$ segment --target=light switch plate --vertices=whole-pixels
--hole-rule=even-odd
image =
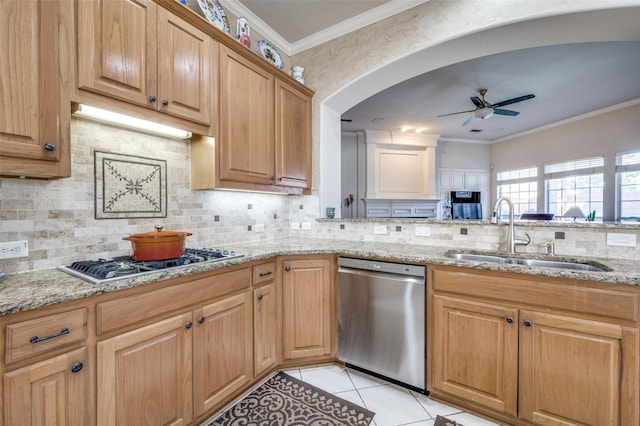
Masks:
[[[606,244],[610,246],[636,247],[636,235],[627,233],[607,233]]]
[[[387,226],[385,225],[374,225],[374,230],[373,228],[374,234],[381,235],[386,235],[387,233]]]
[[[431,236],[431,229],[430,227],[422,226],[416,226],[415,231],[415,236]]]
[[[306,230],[311,230],[311,223],[309,222],[304,222],[302,223],[301,224],[301,229]]]

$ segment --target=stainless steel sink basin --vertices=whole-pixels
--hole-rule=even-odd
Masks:
[[[607,266],[594,262],[578,262],[558,260],[550,260],[516,257],[506,255],[480,254],[457,252],[449,252],[444,255],[454,259],[482,262],[492,262],[504,264],[512,264],[537,267],[555,268],[580,271],[601,272],[612,271]]]

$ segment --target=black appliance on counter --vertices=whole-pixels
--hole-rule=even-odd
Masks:
[[[482,219],[482,215],[481,192],[477,191],[451,191],[450,196],[452,215],[452,219]]]
[[[90,260],[73,262],[71,265],[58,267],[58,269],[95,284],[99,284],[136,276],[187,267],[202,263],[208,263],[226,260],[244,256],[233,251],[217,249],[198,249],[186,248],[184,255],[178,258],[154,261],[136,261],[130,256],[122,256],[109,259]]]

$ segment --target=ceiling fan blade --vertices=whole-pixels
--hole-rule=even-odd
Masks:
[[[475,116],[473,115],[474,114],[470,115],[468,119],[461,125],[464,126],[465,126],[474,120]]]
[[[536,96],[533,94],[528,94],[530,95],[526,95],[514,98],[500,102],[493,104],[492,107],[497,108],[508,105],[524,101],[530,99],[534,98]]]
[[[441,115],[435,116],[437,117],[441,117],[453,115],[472,112],[476,111],[474,110],[469,110],[467,111],[463,111],[452,113]]]
[[[493,108],[494,114],[509,116],[516,116],[520,114],[520,113],[516,111],[503,109],[495,108],[494,109]]]
[[[479,97],[475,96],[474,96],[470,98],[471,100],[477,107],[481,108],[485,107],[484,103],[483,102]]]

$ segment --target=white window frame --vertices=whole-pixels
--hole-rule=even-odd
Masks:
[[[604,202],[604,156],[568,161],[557,163],[545,164],[544,169],[545,193],[545,205],[547,213],[553,213],[560,217],[570,207],[576,205],[582,208],[583,212],[588,215],[590,211],[596,210],[597,214],[596,217],[601,219],[603,214]],[[550,188],[550,181],[572,177],[601,175],[602,187],[589,186],[590,196],[594,188],[599,188],[603,195],[598,205],[593,206],[599,202],[590,199],[587,204],[563,199],[559,202],[560,210],[552,211],[551,205]],[[571,190],[563,191],[562,195]]]
[[[623,202],[629,201],[631,202],[636,201],[640,206],[640,198],[636,200],[623,200],[622,181],[622,174],[629,173],[636,173],[640,175],[640,151],[632,151],[634,152],[617,153],[615,160],[616,202],[616,220],[623,221],[632,221],[636,222],[640,221],[640,216],[623,216],[622,212],[623,208]]]
[[[509,198],[514,205],[514,216],[518,218],[525,212],[532,208],[537,211],[538,175],[538,167],[534,166],[517,169],[504,171],[496,173],[497,186],[496,191],[498,197],[505,196]],[[531,198],[532,191],[511,191],[507,194],[502,193],[502,186],[519,185],[521,184],[533,184],[534,190],[533,202],[524,202],[518,201],[523,197],[514,197],[513,193],[522,194],[529,194],[523,198]],[[500,211],[500,216],[502,219],[504,215]]]

